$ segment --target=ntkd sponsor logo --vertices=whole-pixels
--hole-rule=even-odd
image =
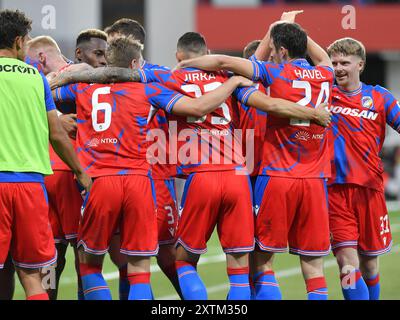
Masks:
[[[118,143],[118,139],[114,138],[102,138],[100,139],[96,138],[92,138],[86,145],[86,147],[96,147],[100,145],[101,144],[116,144]]]
[[[308,141],[310,138],[310,134],[306,131],[298,131],[295,135],[295,137],[297,140]]]

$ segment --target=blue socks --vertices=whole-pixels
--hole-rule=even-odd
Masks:
[[[379,274],[378,274],[373,277],[369,279],[365,279],[366,284],[368,288],[369,296],[369,300],[379,300],[380,294],[380,283]]]
[[[318,277],[306,280],[306,286],[307,290],[308,300],[327,300],[328,298],[328,292],[326,282],[324,277]]]
[[[119,269],[119,300],[128,300],[128,298],[130,290],[130,284],[128,280],[127,273],[127,264]]]
[[[152,300],[153,296],[151,287],[150,282],[150,272],[146,273],[134,273],[128,274],[128,279],[130,284],[130,288],[128,300]]]
[[[207,292],[205,286],[202,281],[197,272],[195,266],[191,265],[191,264],[184,261],[179,261],[179,260],[175,262],[175,266],[177,271],[179,282],[183,298],[186,300],[207,300]]]
[[[343,295],[346,300],[369,300],[369,295],[368,288],[360,272],[357,268],[356,270],[348,274],[342,274],[340,278],[341,278],[341,284]]]
[[[281,292],[273,271],[267,271],[265,272],[259,272],[255,274],[254,279],[254,284],[256,293],[255,300],[281,300],[282,298]]]
[[[230,288],[227,299],[230,300],[250,300],[251,296],[251,292],[249,282],[249,267],[243,268],[227,268],[227,271],[230,283]]]
[[[111,293],[106,282],[103,277],[101,272],[102,270],[102,266],[85,264],[81,263],[80,266],[80,272],[81,276],[84,295],[85,300],[112,300]]]

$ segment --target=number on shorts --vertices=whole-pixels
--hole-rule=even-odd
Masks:
[[[171,206],[167,206],[163,207],[168,211],[167,216],[169,217],[168,222],[169,225],[173,225],[175,223],[175,219],[173,214],[173,210]]]
[[[388,215],[385,215],[380,217],[381,225],[381,230],[380,235],[383,235],[390,232],[389,225],[389,219]]]

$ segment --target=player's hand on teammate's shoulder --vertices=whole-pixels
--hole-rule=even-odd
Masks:
[[[331,113],[328,108],[328,103],[321,103],[323,104],[319,104],[316,109],[316,122],[320,125],[326,127],[327,127],[330,125],[331,119]]]
[[[232,79],[237,82],[237,86],[240,87],[244,87],[253,86],[254,84],[255,83],[251,80],[245,77],[236,75],[234,76],[233,76],[229,79]]]
[[[67,133],[70,138],[74,139],[76,138],[77,126],[77,121],[76,123],[77,115],[75,114],[62,114],[64,115],[60,115],[59,119],[62,125],[62,126]]]
[[[280,20],[283,22],[294,23],[297,15],[302,13],[305,11],[301,10],[293,10],[295,11],[283,12],[283,14],[281,16]]]
[[[51,90],[61,87],[67,84],[68,84],[68,75],[65,73],[59,73],[54,77],[50,79],[48,79],[49,85]]]

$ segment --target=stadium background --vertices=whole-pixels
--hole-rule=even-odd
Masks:
[[[145,56],[150,62],[173,67],[175,63],[175,47],[177,39],[186,31],[198,31],[206,37],[210,49],[215,53],[224,53],[240,56],[243,48],[249,41],[262,38],[270,23],[278,19],[282,12],[295,9],[302,9],[306,11],[297,20],[323,48],[339,37],[350,36],[362,41],[368,50],[367,67],[362,76],[362,80],[371,84],[379,84],[389,89],[396,97],[400,99],[400,34],[397,27],[398,18],[400,14],[400,0],[355,0],[351,1],[331,0],[87,0],[83,1],[79,0],[0,0],[0,8],[19,9],[25,12],[33,21],[32,37],[45,34],[54,37],[67,57],[73,59],[76,35],[82,30],[88,28],[104,28],[121,17],[134,18],[144,25],[147,32]],[[400,279],[397,275],[400,262],[399,250],[400,228],[400,136],[388,127],[386,140],[382,154],[384,160],[386,176],[386,195],[390,211],[394,244],[392,252],[381,259],[382,299],[399,299]],[[209,245],[209,251],[201,260],[203,264],[199,269],[205,281],[211,299],[224,299],[228,288],[223,255],[218,245],[217,239],[213,238]],[[284,299],[303,299],[305,290],[298,266],[298,258],[286,254],[278,256],[276,267]],[[74,273],[72,252],[69,252],[67,265],[62,277],[59,299],[76,299],[76,282]],[[156,298],[175,298],[173,289],[154,263],[152,281]],[[337,276],[338,272],[333,257],[329,257],[325,262],[330,298],[341,299],[340,287]],[[118,273],[108,259],[103,270],[117,299],[117,279]],[[355,14],[355,28],[343,29],[344,19],[353,9]],[[24,299],[22,288],[18,287],[16,291],[16,299]]]

